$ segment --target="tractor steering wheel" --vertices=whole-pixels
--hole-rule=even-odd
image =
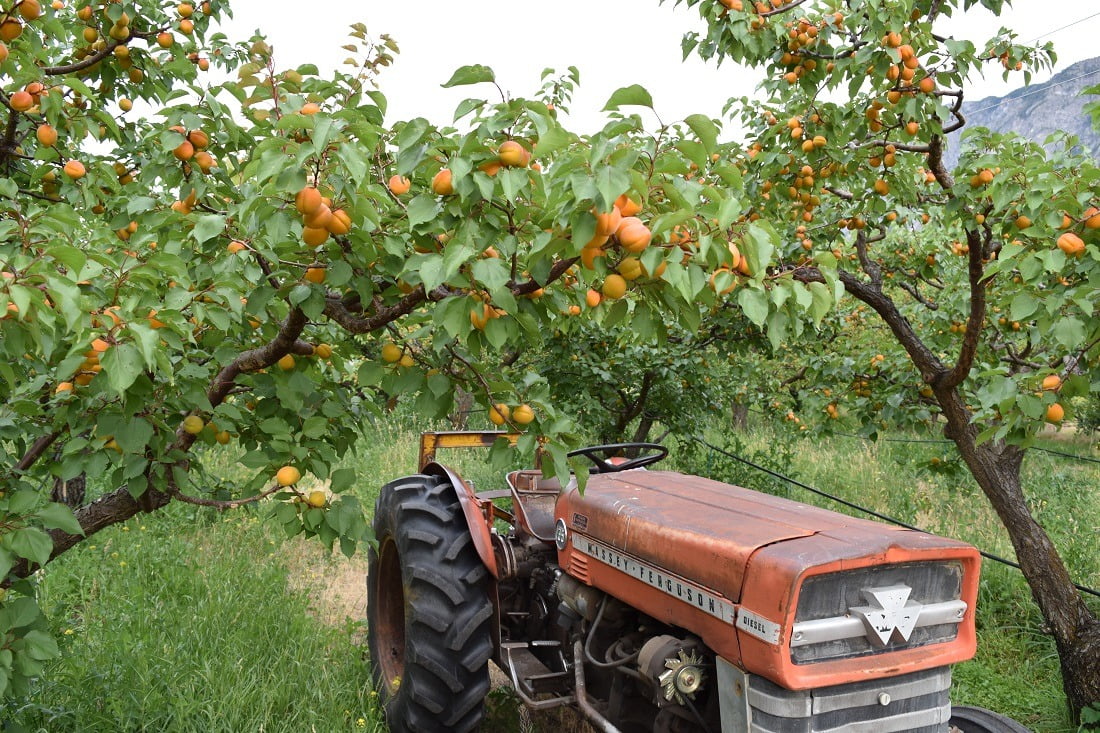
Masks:
[[[639,468],[653,464],[665,458],[669,452],[668,448],[660,444],[643,442],[628,442],[584,447],[568,452],[567,457],[583,456],[589,459],[594,465],[597,473],[610,473]],[[620,463],[611,463],[609,459],[616,454],[631,449],[650,452],[626,460]]]

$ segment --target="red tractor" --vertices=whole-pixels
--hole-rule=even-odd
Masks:
[[[851,517],[697,476],[646,469],[668,453],[657,444],[615,444],[574,450],[594,464],[585,490],[530,469],[508,473],[506,490],[478,493],[454,471],[434,461],[435,446],[491,444],[500,433],[431,433],[422,438],[422,472],[384,485],[374,513],[377,548],[370,555],[368,586],[369,641],[375,688],[383,700],[388,723],[395,732],[473,731],[479,727],[489,686],[488,661],[501,667],[524,704],[536,709],[575,705],[598,731],[724,733],[817,731],[1018,733],[1027,729],[993,712],[950,705],[951,665],[974,655],[979,552],[966,543]]]

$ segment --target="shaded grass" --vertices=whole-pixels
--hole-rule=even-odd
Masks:
[[[209,522],[207,516],[174,506],[165,512],[107,530],[52,565],[42,584],[42,602],[62,643],[63,659],[51,667],[31,698],[11,712],[7,722],[28,730],[135,731],[325,731],[378,729],[363,651],[354,638],[355,627],[334,628],[314,620],[307,592],[291,590],[284,552],[300,552],[298,543],[281,543],[253,516],[245,514]]]

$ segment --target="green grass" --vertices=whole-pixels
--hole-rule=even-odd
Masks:
[[[11,712],[8,722],[27,730],[136,731],[328,731],[378,729],[358,629],[353,623],[337,627],[318,621],[311,608],[311,596],[293,576],[326,565],[317,546],[281,541],[248,513],[212,521],[207,514],[175,506],[160,515],[145,517],[105,531],[50,566],[42,585],[42,601],[62,642],[63,659],[49,670],[33,697]]]
[[[42,578],[41,599],[62,644],[63,658],[49,669],[31,698],[0,714],[5,729],[107,731],[384,731],[370,686],[362,639],[361,608],[333,610],[324,590],[342,576],[361,577],[361,565],[327,556],[318,544],[284,540],[252,510],[220,514],[174,505],[167,510],[104,531],[50,565]],[[984,549],[1011,556],[1006,536],[980,492],[942,444],[871,443],[846,437],[795,439],[786,431],[758,430],[735,435],[719,429],[710,434],[713,443],[727,445],[738,439],[737,451],[814,486],[932,531],[970,541]],[[1056,655],[1018,571],[985,562],[980,599],[978,656],[955,668],[954,702],[988,707],[1014,717],[1040,733],[1072,731],[1064,710]],[[1033,452],[1025,464],[1025,482],[1034,511],[1054,539],[1079,583],[1100,586],[1100,560],[1094,551],[1100,516],[1093,465]],[[397,418],[377,424],[344,463],[359,471],[358,495],[369,511],[382,483],[416,469],[418,435]],[[692,452],[681,446],[667,464],[836,509],[831,503],[704,450]],[[485,451],[463,449],[438,456],[481,489],[503,487],[503,476],[484,462]],[[490,698],[491,720],[514,730],[514,696],[499,692]],[[222,452],[206,463],[212,472],[231,476],[240,470],[230,453]],[[1089,445],[1058,442],[1056,450],[1095,456]],[[574,723],[555,719],[547,730],[576,730]]]

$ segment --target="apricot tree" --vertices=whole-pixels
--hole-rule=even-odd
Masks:
[[[224,0],[169,5],[151,0],[78,0],[74,2],[0,1],[0,99],[5,117],[0,147],[0,457],[0,570],[5,594],[0,607],[0,694],[18,694],[57,651],[34,599],[34,571],[103,528],[176,501],[226,509],[262,500],[275,522],[351,553],[368,532],[361,507],[346,491],[357,478],[337,465],[381,394],[404,396],[428,417],[446,414],[459,386],[484,406],[504,404],[528,454],[543,443],[549,471],[563,472],[571,421],[555,405],[545,379],[532,369],[514,376],[499,367],[518,343],[537,342],[598,289],[612,302],[595,315],[659,336],[667,319],[693,330],[700,320],[696,301],[714,307],[736,276],[758,313],[786,324],[828,304],[830,288],[787,278],[790,301],[767,300],[764,263],[779,242],[770,227],[741,218],[740,173],[718,144],[714,122],[695,115],[650,135],[635,117],[616,111],[605,129],[584,139],[561,128],[553,110],[568,101],[570,78],[552,79],[535,99],[466,100],[457,109],[455,126],[436,126],[421,118],[389,126],[375,77],[397,50],[392,40],[352,29],[353,66],[324,76],[311,66],[282,70],[262,37],[239,45],[219,34],[214,23],[230,9]],[[202,470],[205,454],[233,449],[254,477],[243,485],[223,485]],[[89,501],[72,511],[49,496],[52,483],[89,477]],[[457,70],[447,86],[493,83],[492,70],[475,65]],[[645,91],[632,86],[614,93],[609,109],[651,104]],[[331,495],[297,489],[306,472],[328,482]]]
[[[1096,311],[1100,278],[1100,219],[1097,163],[1072,153],[1072,141],[1057,141],[1050,152],[1017,136],[980,130],[966,132],[957,165],[948,166],[947,134],[966,129],[962,85],[967,76],[987,67],[1026,78],[1033,69],[1054,60],[1050,47],[1028,48],[1006,29],[978,42],[950,36],[948,17],[979,5],[998,13],[1004,0],[903,0],[899,2],[820,0],[686,0],[706,20],[706,32],[685,37],[685,51],[762,68],[764,101],[738,104],[752,138],[744,156],[747,216],[773,222],[782,242],[769,266],[773,275],[811,284],[826,279],[820,263],[835,263],[843,289],[880,323],[892,346],[893,380],[860,380],[857,371],[887,369],[881,360],[849,370],[860,393],[883,390],[860,405],[871,419],[877,406],[897,405],[903,391],[935,413],[1007,529],[1026,578],[1058,648],[1067,696],[1075,712],[1100,698],[1100,622],[1075,589],[1053,543],[1029,511],[1019,472],[1029,442],[1045,424],[1059,424],[1069,416],[1066,397],[1095,391],[1100,326]],[[753,308],[759,292],[740,294],[746,313],[760,323],[773,316]]]

